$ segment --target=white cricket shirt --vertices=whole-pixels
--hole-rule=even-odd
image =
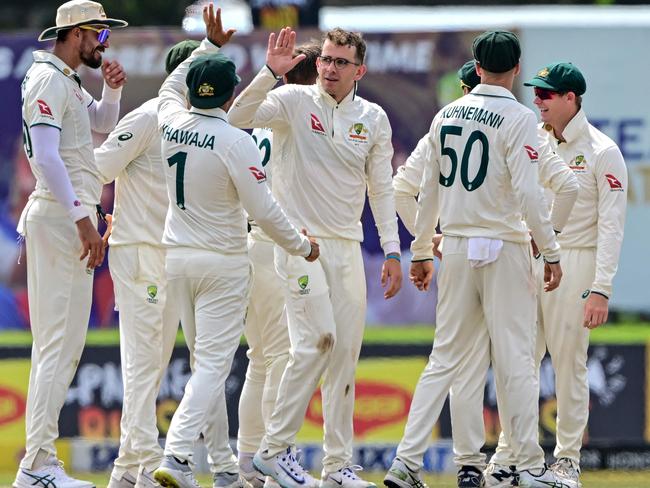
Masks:
[[[27,72],[21,87],[22,101],[23,133],[26,153],[33,173],[36,179],[36,186],[32,196],[52,200],[56,200],[48,189],[39,167],[34,161],[29,129],[37,125],[47,125],[57,128],[61,131],[59,151],[74,190],[81,203],[88,205],[96,205],[100,199],[102,186],[98,176],[94,158],[88,107],[94,103],[94,98],[81,86],[78,74],[50,51],[33,51],[34,62]]]
[[[371,208],[379,233],[381,245],[385,253],[400,251],[393,192],[391,183],[392,173],[391,159],[393,154],[390,123],[382,108],[357,96],[354,90],[339,104],[317,84],[309,86],[289,84],[272,90],[277,81],[269,69],[265,66],[238,97],[229,112],[230,123],[241,128],[269,127],[273,130],[274,148],[272,153],[274,179],[273,192],[295,226],[306,228],[311,236],[329,238],[338,238],[363,241],[363,234],[360,220],[367,190]]]
[[[464,237],[481,237],[524,243],[529,241],[529,227],[540,250],[548,261],[559,260],[559,247],[549,218],[547,206],[539,180],[536,122],[533,112],[518,102],[509,90],[498,86],[479,84],[471,93],[444,107],[434,118],[428,137],[430,156],[426,162],[415,226],[416,236],[411,247],[414,260],[433,259],[431,242],[439,219],[443,235]]]
[[[542,127],[540,131],[549,142],[551,146],[567,163],[577,177],[580,187],[578,199],[563,231],[557,238],[563,248],[596,248],[596,273],[592,289],[607,296],[611,295],[613,278],[616,272],[623,238],[627,198],[628,179],[626,166],[620,150],[611,139],[589,123],[583,110],[580,110],[568,124],[562,135],[566,142],[559,142],[554,136],[552,130],[548,131]]]
[[[103,184],[115,181],[115,196],[113,216],[113,231],[108,241],[111,246],[142,244],[162,246],[162,237],[165,219],[169,203],[165,178],[165,171],[161,157],[161,138],[158,129],[157,114],[159,99],[155,98],[146,102],[122,118],[106,140],[100,147],[95,149],[95,159]]]
[[[206,41],[167,78],[160,89],[158,121],[162,136],[162,156],[169,199],[169,207],[162,241],[165,246],[195,248],[223,253],[246,253],[247,225],[244,208],[276,243],[294,255],[307,256],[312,251],[308,239],[298,233],[288,220],[266,185],[266,177],[261,168],[259,151],[249,134],[230,125],[226,113],[220,108],[208,109],[186,108],[186,75],[192,61],[201,54],[217,51],[217,47]]]

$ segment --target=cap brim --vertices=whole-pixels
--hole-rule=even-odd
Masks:
[[[84,25],[91,25],[98,24],[105,25],[111,28],[123,28],[128,26],[128,22],[118,19],[105,18],[103,19],[91,19],[74,24],[62,26],[57,26],[51,27],[43,31],[38,37],[38,41],[43,41],[56,39],[58,31],[69,29]]]
[[[524,82],[523,86],[529,86],[541,88],[554,91],[557,91],[557,87],[555,87],[551,85],[547,82],[543,80],[538,78],[535,78],[527,82]]]

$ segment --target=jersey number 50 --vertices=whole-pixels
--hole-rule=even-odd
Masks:
[[[486,177],[489,160],[489,143],[486,135],[481,130],[475,130],[469,135],[464,148],[460,165],[460,174],[463,187],[468,191],[474,191],[482,185]],[[439,179],[439,183],[446,187],[450,187],[454,183],[458,164],[458,156],[456,150],[451,147],[445,146],[446,135],[461,136],[464,127],[451,125],[446,125],[441,127],[440,133],[441,149],[441,155],[449,157],[451,164],[451,169],[449,175],[445,176],[441,173]],[[481,155],[480,166],[477,173],[474,178],[470,181],[469,172],[469,159],[475,143],[481,143]]]

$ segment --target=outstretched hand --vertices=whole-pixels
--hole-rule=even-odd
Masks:
[[[293,54],[296,42],[296,32],[289,27],[284,27],[279,33],[276,40],[276,34],[272,32],[269,36],[267,51],[266,63],[276,76],[282,76],[288,72],[306,57],[303,53],[294,57]]]
[[[221,47],[229,42],[231,38],[236,31],[236,29],[229,29],[224,32],[221,16],[221,8],[217,8],[215,14],[214,5],[211,3],[203,7],[203,19],[206,26],[206,34],[209,41],[218,46]]]

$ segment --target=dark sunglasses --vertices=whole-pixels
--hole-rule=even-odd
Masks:
[[[106,42],[110,36],[111,30],[107,28],[103,28],[99,29],[91,26],[86,25],[84,26],[80,26],[80,29],[89,30],[93,31],[97,33],[97,38],[98,42],[102,43],[102,44]]]
[[[535,96],[542,100],[547,100],[553,98],[553,96],[557,95],[561,95],[561,93],[557,91],[550,90],[542,88],[535,87],[534,90]]]

